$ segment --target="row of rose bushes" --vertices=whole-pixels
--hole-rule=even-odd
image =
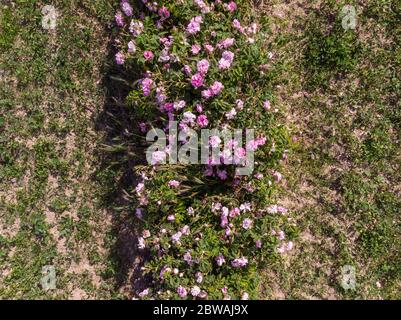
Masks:
[[[278,123],[273,92],[271,71],[274,67],[274,54],[266,50],[267,36],[256,18],[248,0],[226,1],[183,0],[153,1],[122,1],[115,16],[117,53],[114,61],[136,80],[126,100],[127,108],[133,109],[131,121],[136,123],[137,131],[132,136],[142,135],[143,139],[150,128],[166,128],[168,120],[177,120],[180,130],[210,128],[250,128],[256,130],[256,138],[250,143],[255,153],[255,170],[251,176],[236,176],[233,166],[215,163],[208,165],[170,165],[161,163],[168,156],[168,149],[155,153],[153,164],[137,165],[138,182],[133,190],[135,219],[141,222],[142,234],[135,245],[150,257],[141,271],[151,279],[150,287],[133,295],[143,299],[257,299],[260,291],[260,269],[267,268],[280,256],[291,250],[296,229],[289,212],[274,202],[274,191],[283,178],[279,171],[280,162],[286,158],[289,141],[286,129]],[[246,152],[241,146],[234,146],[240,154]],[[220,143],[219,138],[212,143]]]

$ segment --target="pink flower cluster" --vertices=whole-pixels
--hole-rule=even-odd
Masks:
[[[197,64],[197,67],[198,73],[204,76],[206,75],[209,69],[210,65],[209,61],[205,59],[202,59],[204,60],[200,60]]]
[[[117,11],[117,13],[115,15],[115,19],[117,26],[122,27],[126,26],[125,25],[124,19],[123,15],[121,11]]]
[[[230,68],[232,63],[234,59],[234,53],[229,51],[224,51],[222,55],[222,57],[219,62],[219,69],[222,70],[228,69]]]
[[[188,34],[192,35],[197,33],[200,32],[201,28],[200,28],[202,21],[203,23],[203,18],[200,16],[195,16],[197,17],[192,18],[187,27],[186,30]]]
[[[202,128],[203,128],[207,127],[209,123],[208,119],[206,115],[202,115],[198,116],[197,120],[197,124]]]
[[[194,88],[198,88],[202,86],[203,86],[204,80],[204,78],[202,74],[198,73],[194,75],[193,75],[191,79],[191,84],[192,84]]]
[[[224,4],[224,6],[228,11],[233,12],[236,10],[237,10],[237,6],[235,2],[234,1],[230,1],[228,4]]]
[[[202,13],[205,14],[210,12],[211,10],[212,9],[208,6],[206,4],[203,0],[194,0],[195,4],[200,8]]]
[[[167,8],[163,6],[164,7],[162,7],[158,10],[158,14],[161,18],[163,20],[168,19],[170,17],[170,13],[168,9]]]
[[[222,196],[216,196],[223,204],[214,199],[210,213],[209,198],[198,197],[192,202],[186,194],[195,170],[188,170],[188,175],[181,180],[182,174],[172,170],[161,171],[159,165],[165,163],[172,150],[172,138],[176,142],[177,134],[169,132],[168,120],[178,121],[178,128],[186,133],[208,127],[211,122],[220,129],[229,128],[237,124],[235,120],[242,120],[245,111],[250,113],[254,99],[249,99],[248,91],[237,88],[227,79],[233,76],[228,70],[234,66],[243,67],[241,48],[247,42],[252,43],[259,28],[256,23],[243,27],[240,21],[232,19],[243,15],[236,13],[237,5],[235,1],[225,0],[192,0],[193,5],[186,7],[185,14],[175,10],[173,17],[168,8],[184,3],[180,0],[166,1],[164,7],[160,1],[142,0],[147,9],[141,12],[143,7],[131,6],[127,0],[122,0],[119,9],[115,15],[115,24],[124,29],[122,38],[115,41],[120,50],[115,56],[115,62],[120,65],[142,65],[144,70],[137,87],[141,94],[140,101],[150,119],[142,119],[135,124],[143,134],[156,123],[166,131],[170,145],[152,153],[149,161],[151,165],[146,168],[147,176],[143,175],[133,191],[137,201],[134,211],[134,216],[146,222],[152,221],[136,240],[138,249],[153,249],[156,258],[147,266],[162,288],[156,293],[152,287],[136,293],[141,298],[191,298],[204,299],[221,291],[224,299],[238,298],[249,299],[246,288],[235,289],[229,286],[224,274],[221,283],[214,292],[205,292],[205,288],[209,286],[208,272],[202,269],[202,259],[211,256],[214,272],[222,271],[226,274],[245,274],[250,261],[256,261],[262,250],[271,250],[272,243],[265,239],[274,235],[280,243],[273,249],[283,254],[293,248],[293,243],[287,240],[284,231],[266,232],[260,233],[261,222],[288,219],[278,215],[273,217],[268,214],[287,214],[286,208],[274,205],[261,209],[258,202],[260,186],[272,186],[271,179],[279,183],[283,177],[278,171],[257,165],[257,172],[247,177],[236,176],[228,162],[241,166],[245,163],[248,150],[255,151],[268,142],[266,136],[258,136],[244,147],[233,139],[222,148],[223,136],[215,135],[210,137],[209,143],[213,150],[218,149],[217,155],[210,155],[202,177],[202,172],[196,172],[196,177],[206,186],[219,185],[229,191]],[[217,252],[213,250],[204,255],[199,244],[209,239],[209,230],[221,247]],[[225,18],[227,23],[223,38],[221,30],[205,22]],[[184,26],[180,28],[182,19],[187,19],[187,10],[196,10]],[[260,102],[267,111],[271,109],[270,101]],[[179,138],[179,143],[184,146],[189,138]],[[185,206],[177,201],[184,194]],[[243,68],[244,74],[260,68],[248,69]],[[179,17],[180,24],[175,24],[172,18]],[[245,202],[254,193],[252,203]],[[151,11],[150,19],[146,15],[147,10]],[[147,30],[148,25],[153,21],[154,25]],[[220,99],[210,100],[220,95]],[[156,122],[151,114],[156,114]]]
[[[203,86],[204,84],[205,77],[209,69],[210,65],[208,60],[204,59],[200,60],[197,64],[197,73],[191,77],[191,83],[194,88],[198,88]],[[184,69],[187,75],[191,73],[191,71],[189,66],[185,66]]]
[[[225,39],[221,41],[217,44],[217,47],[220,49],[227,49],[233,45],[234,45],[235,41],[235,39],[233,38],[229,38]]]
[[[236,207],[230,210],[226,207],[219,203],[212,203],[212,212],[222,212],[220,217],[221,221],[220,225],[222,228],[226,228],[226,233],[225,233],[228,238],[232,233],[232,229],[234,226],[229,220],[241,215],[243,213],[251,211],[251,205],[248,203],[241,204],[241,207]],[[242,228],[246,230],[250,229],[252,225],[253,221],[249,218],[245,218],[242,223]]]
[[[149,78],[146,78],[141,81],[142,90],[144,95],[145,96],[149,96],[154,86],[154,84],[153,80]]]
[[[180,186],[180,182],[176,180],[170,180],[168,183],[169,187],[176,188],[178,188]]]
[[[178,294],[181,298],[185,298],[187,295],[187,291],[184,287],[180,285],[177,289],[177,292]]]
[[[116,62],[119,66],[120,65],[124,64],[125,60],[124,54],[122,52],[118,52],[115,57]]]
[[[128,2],[127,0],[122,0],[121,3],[121,9],[124,13],[125,15],[129,17],[132,16],[133,12],[133,8],[132,7]]]
[[[195,55],[199,54],[200,50],[201,52],[202,47],[199,45],[195,44],[191,46],[191,51],[193,55]]]
[[[232,261],[231,264],[234,268],[241,268],[245,267],[248,263],[248,259],[245,257],[240,257],[242,258],[237,258]]]
[[[261,146],[265,145],[266,143],[266,138],[264,137],[260,137],[255,140],[252,140],[248,142],[247,148],[250,150],[255,151]]]
[[[205,99],[209,99],[216,96],[220,94],[224,88],[224,86],[221,82],[217,81],[215,81],[210,88],[202,91],[202,97]]]

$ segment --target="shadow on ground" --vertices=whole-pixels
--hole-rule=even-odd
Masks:
[[[132,191],[136,185],[137,179],[134,169],[136,165],[144,163],[144,154],[143,149],[137,147],[143,142],[132,133],[138,132],[138,126],[135,117],[133,108],[128,107],[124,102],[135,80],[135,74],[128,74],[125,70],[114,63],[114,58],[116,51],[113,38],[112,25],[109,29],[110,33],[108,49],[108,64],[104,66],[102,84],[106,95],[104,101],[103,108],[96,120],[96,130],[104,137],[103,142],[99,150],[100,166],[94,178],[100,183],[105,191],[102,197],[102,206],[108,209],[112,216],[112,236],[114,243],[111,247],[109,259],[113,266],[113,272],[104,276],[108,278],[114,277],[115,290],[126,296],[131,297],[137,292],[141,291],[147,287],[148,280],[142,278],[140,270],[146,258],[146,254],[140,253],[136,250],[138,234],[138,219],[134,216],[135,210],[132,204],[133,196]]]

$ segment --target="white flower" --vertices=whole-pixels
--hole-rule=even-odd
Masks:
[[[203,274],[201,272],[197,272],[196,275],[196,282],[200,284],[201,283],[203,282]]]
[[[191,294],[195,297],[197,297],[200,293],[201,291],[199,287],[198,286],[194,286],[191,290]]]
[[[286,246],[286,250],[289,251],[291,251],[292,250],[294,245],[292,241],[289,241]]]
[[[278,206],[276,205],[272,205],[267,208],[268,213],[273,214],[277,213],[278,211]]]
[[[249,203],[245,203],[240,205],[240,210],[243,211],[251,211],[251,204]]]
[[[181,231],[183,235],[184,235],[188,236],[190,233],[190,227],[187,225],[185,225],[182,229]]]
[[[146,245],[145,241],[143,237],[139,237],[138,240],[138,249],[143,249],[147,246]]]
[[[128,44],[128,52],[131,53],[135,53],[136,51],[136,47],[134,42],[132,41],[131,40]]]

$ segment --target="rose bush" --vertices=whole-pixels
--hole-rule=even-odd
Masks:
[[[138,182],[132,191],[135,196],[133,211],[144,229],[136,244],[140,250],[150,252],[150,257],[142,271],[151,276],[152,282],[149,288],[135,294],[141,298],[172,299],[187,298],[210,299],[258,299],[259,285],[259,270],[266,267],[280,255],[292,249],[296,228],[288,211],[274,202],[274,191],[282,179],[280,172],[280,161],[286,158],[289,139],[286,128],[278,123],[270,68],[274,66],[273,54],[266,50],[267,35],[263,31],[248,1],[213,1],[193,0],[143,1],[122,1],[115,17],[117,40],[115,62],[137,78],[126,100],[126,107],[134,110],[131,121],[136,121],[138,130],[135,134],[144,136],[152,128],[166,128],[169,119],[178,121],[180,130],[211,128],[247,128],[256,130],[256,137],[245,147],[232,142],[233,152],[237,158],[245,157],[248,148],[255,151],[255,170],[251,176],[235,176],[235,166],[215,162],[208,165],[163,164],[169,153],[168,147],[153,154],[151,164],[137,166]],[[217,137],[212,137],[210,143],[218,147],[222,141]]]

